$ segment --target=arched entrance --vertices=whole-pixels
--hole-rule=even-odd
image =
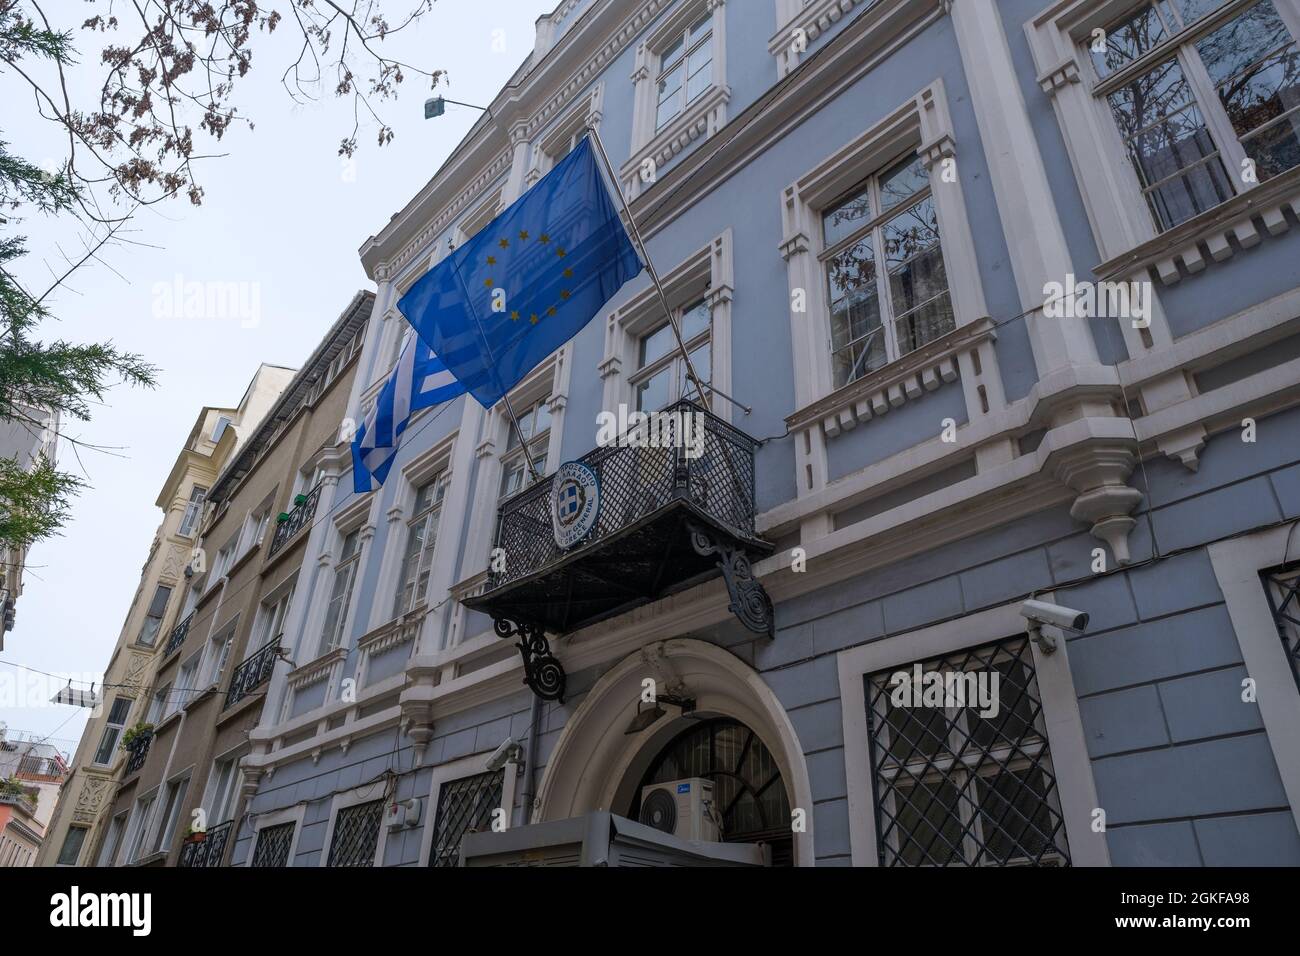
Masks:
[[[568,721],[545,768],[533,821],[562,820],[600,809],[628,816],[638,810],[641,787],[662,774],[695,768],[682,776],[706,776],[714,780],[720,804],[725,795],[734,830],[727,838],[750,835],[772,843],[774,859],[799,865],[813,865],[811,794],[806,765],[794,729],[776,697],[755,670],[718,646],[697,640],[672,640],[649,645],[620,662],[599,680]],[[696,712],[686,717],[669,705],[668,715],[635,734],[627,734],[646,678],[652,678],[663,694],[681,691],[696,701]],[[806,809],[807,831],[790,832],[791,809]]]

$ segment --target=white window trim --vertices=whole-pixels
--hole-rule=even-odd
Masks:
[[[307,806],[305,802],[287,808],[259,815],[255,820],[253,839],[251,840],[245,867],[250,868],[256,852],[261,830],[291,822],[295,823],[285,867],[289,868],[294,866],[298,844],[303,828]],[[328,842],[322,856],[328,859]],[[332,821],[331,817],[328,836],[332,837]]]
[[[388,783],[385,778],[334,796],[331,803],[327,826],[318,866],[327,867],[336,822],[339,814],[342,810],[362,804],[385,799]],[[382,867],[388,834],[386,814],[381,816],[376,846],[374,867]],[[298,834],[295,830],[295,841]]]
[[[839,652],[837,656],[842,713],[852,865],[873,867],[879,864],[872,774],[869,757],[870,737],[867,724],[864,678],[867,674],[948,654],[1025,632],[1019,601],[946,622],[890,637]],[[1031,644],[1037,682],[1072,866],[1109,866],[1110,862],[1105,834],[1092,832],[1093,811],[1099,804],[1069,664],[1065,634],[1050,627],[1056,637],[1057,651],[1045,657],[1036,643]],[[1051,593],[1039,597],[1051,602]]]
[[[366,571],[366,564],[371,558],[371,546],[376,528],[374,514],[378,497],[373,495],[361,498],[334,517],[333,528],[328,529],[330,536],[317,559],[318,571],[306,596],[307,607],[299,639],[294,646],[294,660],[306,662],[306,654],[312,653],[311,660],[320,658],[311,650],[319,645],[328,611],[329,596],[333,585],[336,556],[340,551],[344,537],[353,531],[359,532],[357,568],[353,594],[342,632],[339,647],[350,647],[355,620],[359,584]]]
[[[433,768],[421,842],[419,865],[423,869],[429,866],[439,803],[444,785],[466,778],[488,772],[485,763],[486,752],[465,757]],[[505,763],[501,807],[506,813],[507,828],[513,825],[513,811],[519,772],[522,765],[514,760]]]
[[[710,375],[699,373],[718,392],[732,395],[732,306],[735,284],[732,229],[728,228],[661,278],[671,308],[681,309],[705,297],[712,314],[711,345],[713,366]],[[651,285],[606,318],[605,353],[598,370],[604,382],[603,409],[615,412],[621,404],[635,409],[635,389],[631,380],[638,371],[638,344],[641,336],[652,330],[666,320],[656,290]],[[720,397],[711,404],[713,413],[727,422],[732,419],[732,403]],[[687,389],[688,397],[695,397],[694,389]]]
[[[459,220],[451,235],[454,248],[458,249],[484,228],[506,208],[506,204],[503,189],[499,188],[490,193]],[[481,222],[471,233],[469,229],[474,222]]]
[[[1298,555],[1289,547],[1295,525],[1289,525],[1208,545],[1209,558],[1230,618],[1248,675],[1255,681],[1256,698],[1269,746],[1272,751],[1296,825],[1300,829],[1300,749],[1293,745],[1295,730],[1300,724],[1300,697],[1291,674],[1260,576],[1260,571],[1288,563]]]
[[[778,79],[783,78],[793,71],[806,56],[811,45],[833,24],[852,15],[852,8],[867,2],[867,0],[775,0],[778,29],[768,44],[769,52],[776,58]]]
[[[726,0],[690,0],[668,14],[636,48],[635,67],[632,74],[633,98],[631,155],[618,174],[627,198],[635,198],[655,180],[643,177],[643,166],[652,160],[656,172],[695,140],[712,136],[726,124],[731,91],[726,82]],[[706,11],[712,11],[712,84],[661,130],[656,131],[657,111],[656,85],[660,52]]]
[[[580,134],[590,125],[599,130],[603,117],[602,108],[605,84],[603,80],[598,82],[539,137],[531,145],[531,164],[524,180],[524,189],[531,187],[551,170],[559,159],[568,154],[567,144],[572,137]]]
[[[248,752],[246,744],[239,744],[224,752],[213,756],[209,765],[199,806],[207,813],[207,828],[217,826],[228,821],[221,819],[215,819],[215,809],[216,788],[218,784],[216,770],[219,763],[229,760],[232,764],[232,801],[230,807],[232,821],[238,808],[242,778],[242,772],[240,768],[240,761]]]
[[[1178,227],[1158,234],[1108,104],[1092,92],[1096,77],[1092,62],[1086,62],[1079,45],[1094,28],[1104,28],[1150,0],[1059,0],[1024,25],[1042,89],[1052,101],[1098,249],[1104,263],[1110,263],[1163,236],[1183,237],[1155,266],[1164,282],[1178,281],[1178,257],[1188,272],[1196,272],[1207,265],[1197,246],[1206,240],[1215,259],[1233,254],[1226,237],[1232,233],[1244,247],[1256,244],[1260,239],[1250,217],[1263,213],[1267,223],[1271,210],[1249,208],[1225,220],[1223,211],[1233,199],[1192,219],[1194,234]],[[1226,165],[1227,174],[1238,199],[1260,187],[1246,187],[1240,180],[1240,168],[1230,164],[1243,155],[1235,131],[1225,141],[1217,99],[1211,106],[1201,105]],[[1300,40],[1300,0],[1272,0],[1289,27]],[[1129,323],[1121,323],[1131,353],[1135,345]]]

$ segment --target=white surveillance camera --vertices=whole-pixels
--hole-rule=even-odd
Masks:
[[[507,737],[488,759],[485,766],[486,771],[495,771],[503,768],[507,763],[518,760],[521,749],[520,745],[511,737]]]
[[[1024,602],[1019,613],[1028,620],[1027,632],[1030,640],[1037,644],[1044,654],[1052,654],[1056,649],[1056,639],[1051,635],[1043,632],[1043,626],[1046,625],[1073,631],[1083,631],[1087,626],[1089,617],[1087,613],[1058,605],[1032,599]]]
[[[1087,626],[1089,619],[1088,613],[1058,605],[1031,599],[1023,602],[1020,614],[1034,623],[1050,625],[1074,631],[1083,631]]]

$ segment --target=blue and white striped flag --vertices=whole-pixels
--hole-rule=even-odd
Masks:
[[[382,486],[398,453],[403,435],[412,416],[420,410],[453,400],[467,391],[418,335],[409,336],[394,371],[376,399],[352,445],[354,489],[360,495]]]

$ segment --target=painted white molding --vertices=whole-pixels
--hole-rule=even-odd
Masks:
[[[808,831],[794,834],[796,866],[814,865],[812,792],[802,749],[784,708],[758,672],[718,646],[697,640],[674,639],[645,645],[602,676],[567,721],[547,763],[532,816],[533,822],[564,819],[599,809],[621,812],[622,805],[630,801],[651,758],[682,728],[683,721],[661,721],[634,737],[623,733],[636,711],[644,676],[673,681],[696,699],[698,712],[728,716],[745,724],[762,739],[780,768],[792,809],[807,810]]]
[[[599,131],[603,118],[603,104],[605,84],[603,79],[593,85],[589,91],[574,104],[541,135],[529,145],[529,168],[523,179],[523,188],[528,189],[549,172],[559,160],[568,154],[572,140],[581,135],[588,126],[593,126]]]
[[[386,798],[388,780],[381,779],[334,796],[331,802],[327,825],[318,866],[327,867],[336,822],[340,811],[362,804]],[[388,833],[386,822],[382,817],[376,844],[374,866],[379,867],[383,865]]]
[[[1019,613],[1020,601],[960,618],[844,650],[837,655],[849,808],[850,841],[853,866],[879,866],[874,793],[864,681],[866,675],[1025,633],[1025,622]],[[1045,657],[1034,642],[1031,647],[1047,736],[1072,866],[1109,866],[1110,860],[1104,834],[1092,832],[1092,812],[1099,805],[1068,660],[1067,643],[1062,632],[1054,628],[1058,651]],[[1053,600],[1049,593],[1040,599]]]
[[[1265,730],[1296,825],[1300,829],[1300,749],[1294,745],[1296,730],[1300,725],[1300,698],[1268,601],[1259,572],[1288,563],[1288,549],[1296,525],[1292,524],[1214,543],[1207,549],[1242,655],[1248,675],[1255,681],[1256,698]]]
[[[426,799],[426,808],[423,818],[419,867],[424,868],[429,867],[443,785],[487,772],[484,754],[491,751],[485,751],[434,767],[431,773],[430,790]],[[508,761],[504,767],[502,794],[499,808],[505,812],[507,828],[511,823],[518,779],[525,768],[518,762]]]
[[[247,859],[244,865],[250,867],[255,855],[262,830],[292,822],[294,826],[285,867],[293,867],[306,813],[307,803],[303,802],[286,808],[257,815],[254,822],[253,838],[250,842]]]

